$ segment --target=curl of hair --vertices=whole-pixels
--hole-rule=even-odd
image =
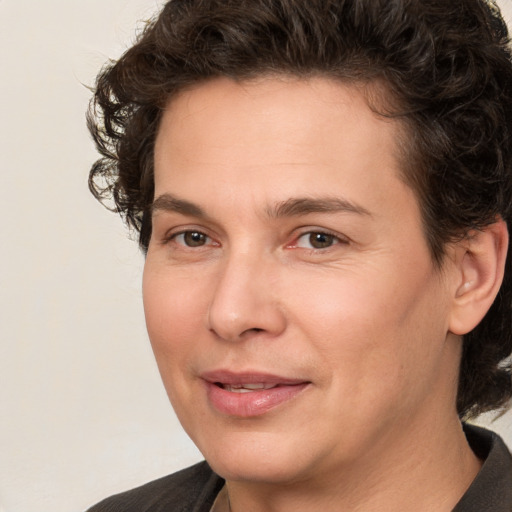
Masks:
[[[381,114],[400,119],[406,129],[401,146],[403,178],[417,194],[422,213],[425,234],[434,261],[440,266],[447,243],[503,218],[510,228],[512,217],[512,70],[507,29],[495,3],[478,0],[170,0],[156,18],[148,24],[136,43],[116,62],[109,63],[99,74],[88,117],[88,125],[102,157],[92,167],[89,184],[94,196],[118,211],[139,234],[141,249],[147,250],[151,234],[150,206],[153,199],[153,149],[161,115],[169,99],[183,89],[220,75],[240,81],[262,75],[291,75],[304,78],[317,75],[352,83],[384,83],[389,104],[380,106]],[[457,405],[460,416],[465,418],[508,405],[512,394],[511,364],[512,340],[512,254],[509,250],[504,283],[494,304],[480,325],[464,337]]]

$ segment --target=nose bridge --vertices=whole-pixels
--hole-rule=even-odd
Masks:
[[[231,250],[222,265],[211,300],[208,318],[210,330],[222,339],[234,341],[242,339],[251,333],[265,333],[271,336],[275,336],[283,330],[285,325],[284,316],[277,299],[277,291],[273,285],[274,263],[271,257],[250,249],[251,247],[239,250]]]

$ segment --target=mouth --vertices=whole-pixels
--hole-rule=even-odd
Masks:
[[[276,408],[292,401],[311,385],[310,381],[299,379],[291,379],[274,375],[254,373],[235,374],[231,372],[221,371],[206,373],[201,376],[206,386],[208,402],[216,411],[228,416],[244,418],[260,416]]]
[[[227,391],[235,393],[249,393],[261,390],[273,389],[279,386],[279,384],[256,383],[252,384],[227,384],[219,382],[216,382],[213,384]]]

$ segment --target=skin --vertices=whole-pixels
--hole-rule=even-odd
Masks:
[[[359,89],[320,78],[305,80],[275,77],[240,83],[219,78],[182,92],[169,103],[162,120],[155,147],[155,205],[153,213],[153,232],[145,264],[143,290],[148,331],[165,387],[182,425],[215,471],[226,479],[232,511],[451,511],[479,470],[479,463],[466,443],[455,409],[456,387],[462,340],[450,332],[455,301],[463,279],[457,248],[450,248],[442,270],[434,266],[423,233],[419,207],[413,191],[401,180],[396,148],[399,126],[372,113]],[[299,394],[260,415],[240,417],[220,412],[210,401],[202,375],[219,369],[237,372],[272,374],[308,382]]]

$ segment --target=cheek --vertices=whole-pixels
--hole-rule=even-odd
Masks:
[[[358,354],[364,354],[364,349],[377,346],[376,338],[381,339],[390,329],[400,329],[400,312],[405,306],[404,301],[393,289],[393,284],[379,281],[377,276],[366,276],[351,272],[340,272],[337,276],[334,272],[329,275],[309,276],[307,288],[298,289],[292,284],[286,294],[288,298],[285,307],[292,318],[291,323],[297,323],[308,332],[308,337],[317,341],[319,350],[353,351]],[[297,276],[292,276],[289,281],[298,282]]]
[[[331,378],[335,385],[351,392],[349,396],[359,396],[363,393],[377,396],[385,390],[390,393],[412,385],[419,373],[434,365],[437,358],[441,357],[446,331],[445,309],[442,304],[438,286],[429,274],[418,274],[414,279],[406,273],[389,271],[385,273],[345,274],[337,282],[331,275],[327,280],[320,276],[309,284],[308,289],[316,292],[303,292],[292,295],[295,306],[294,320],[312,343],[323,364],[330,369]]]
[[[393,318],[387,313],[388,306],[386,300],[377,293],[374,279],[371,285],[364,282],[363,276],[345,273],[337,279],[334,273],[329,276],[317,276],[309,281],[308,290],[299,291],[295,289],[293,294],[289,294],[288,310],[291,327],[299,330],[298,338],[305,336],[310,350],[314,351],[318,366],[330,370],[322,372],[326,387],[334,386],[343,391],[346,401],[356,397],[356,389],[365,387],[368,391],[366,383],[368,374],[374,380],[380,373],[384,373],[384,367],[392,365],[394,349],[385,338],[392,338],[389,331],[393,328]]]
[[[205,292],[199,294],[189,279],[177,278],[174,273],[155,270],[147,265],[144,270],[143,283],[143,300],[147,329],[158,368],[166,391],[173,407],[184,426],[188,424],[188,418],[198,414],[196,401],[191,394],[193,390],[190,385],[193,373],[190,366],[199,348],[200,332],[204,325],[204,308]]]
[[[157,272],[147,265],[144,271],[143,282],[143,300],[147,329],[156,359],[161,371],[168,365],[178,365],[180,361],[193,346],[193,340],[198,339],[198,332],[204,325],[205,306],[206,295],[204,289],[197,286],[194,281],[185,277],[176,277],[170,272]]]

